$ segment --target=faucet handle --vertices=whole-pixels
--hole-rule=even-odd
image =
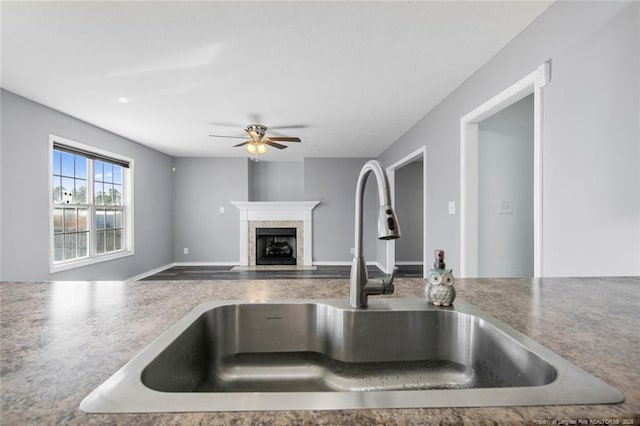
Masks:
[[[391,275],[387,278],[382,278],[384,292],[382,293],[385,294],[390,294],[394,293],[395,289],[395,287],[393,283],[394,280],[398,270],[399,270],[398,266],[395,266],[392,271]]]
[[[389,278],[389,279],[391,283],[394,279],[399,269],[399,267],[398,266],[394,266],[394,267],[391,274]]]

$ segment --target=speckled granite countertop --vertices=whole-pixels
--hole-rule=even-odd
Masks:
[[[348,282],[343,280],[247,281],[211,281],[0,283],[1,331],[1,404],[0,421],[3,425],[52,424],[147,424],[151,425],[242,424],[493,424],[573,424],[586,421],[592,424],[640,424],[640,278],[588,278],[584,279],[500,280],[457,280],[458,297],[476,306],[622,391],[627,399],[624,403],[613,405],[480,408],[257,412],[115,414],[87,414],[78,409],[81,400],[160,334],[199,303],[210,300],[245,299],[260,301],[283,299],[348,298]],[[398,279],[394,297],[422,297],[422,281],[418,279]]]

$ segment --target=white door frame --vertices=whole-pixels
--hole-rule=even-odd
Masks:
[[[542,89],[550,80],[550,63],[546,62],[531,73],[462,117],[460,121],[460,182],[461,204],[460,213],[460,261],[462,277],[477,277],[478,271],[478,134],[478,124],[485,119],[533,93],[534,97],[534,221],[534,277],[543,277],[542,252],[542,228],[543,224],[542,207]]]
[[[391,199],[392,205],[395,210],[395,171],[419,158],[423,159],[423,250],[423,278],[427,277],[425,266],[427,263],[426,255],[427,251],[426,243],[427,229],[427,159],[426,146],[423,146],[389,166],[386,170],[388,177],[391,195]],[[395,265],[395,240],[387,240],[385,262],[386,273],[390,273]],[[402,233],[402,224],[400,221],[400,228]]]

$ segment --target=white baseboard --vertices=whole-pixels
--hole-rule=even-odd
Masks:
[[[423,265],[423,261],[395,261],[396,265]]]
[[[165,265],[146,272],[137,275],[129,278],[124,281],[137,281],[143,279],[147,277],[163,271],[172,267],[175,266],[175,263],[172,263]]]

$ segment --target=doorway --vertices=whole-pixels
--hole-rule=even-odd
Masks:
[[[400,239],[388,241],[386,245],[386,272],[390,273],[394,266],[398,265],[403,271],[403,276],[427,277],[425,266],[426,240],[427,231],[426,200],[427,177],[426,162],[426,147],[423,146],[387,168],[387,172],[391,193],[392,203],[398,216],[402,235]]]
[[[478,277],[534,277],[533,245],[533,123],[533,93],[479,123],[478,144]]]
[[[460,121],[460,261],[460,277],[477,277],[479,273],[479,192],[478,178],[479,174],[479,123],[521,100],[533,94],[533,276],[538,277],[543,276],[542,254],[543,250],[542,229],[542,89],[550,80],[550,62],[545,62],[534,71],[462,117]],[[508,201],[504,206],[504,210],[510,210]]]

